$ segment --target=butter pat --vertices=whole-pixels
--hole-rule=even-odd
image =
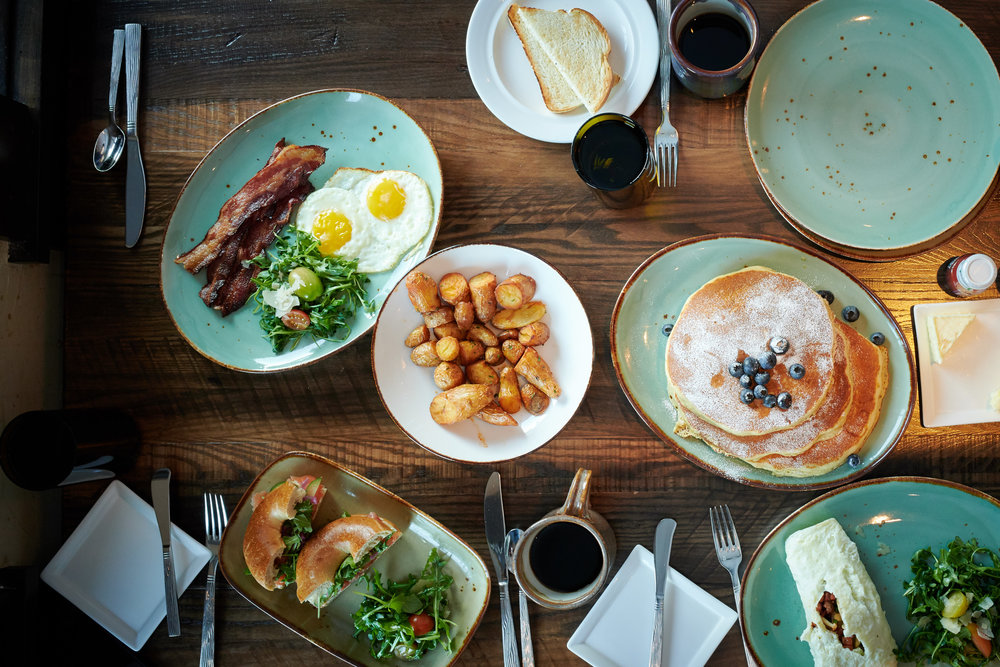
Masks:
[[[794,533],[785,541],[786,559],[802,603],[806,624],[800,638],[808,643],[816,667],[862,665],[897,665],[893,651],[896,647],[876,588],[860,559],[857,547],[835,519],[831,518]],[[837,609],[842,619],[843,636],[857,638],[861,647],[851,650],[842,645],[835,631],[830,629],[817,609],[825,593],[835,596]]]
[[[991,409],[995,412],[1000,413],[1000,386],[991,393],[989,400],[989,405]]]
[[[958,313],[927,317],[927,330],[930,349],[931,364],[940,364],[950,351],[957,340],[965,330],[976,318],[975,314]]]

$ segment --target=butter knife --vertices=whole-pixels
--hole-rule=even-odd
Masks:
[[[484,516],[485,530],[491,558],[497,574],[501,613],[501,620],[504,667],[519,667],[518,650],[508,589],[508,573],[506,563],[507,554],[504,548],[506,532],[499,472],[494,472],[488,480],[484,501]]]
[[[164,571],[165,598],[166,602],[168,637],[174,637],[181,636],[175,573],[171,551],[171,538],[170,505],[169,488],[171,472],[168,468],[161,468],[154,472],[151,484],[151,492],[155,514],[161,539]]]
[[[655,534],[654,557],[655,585],[654,620],[649,667],[660,667],[663,663],[664,600],[669,564],[669,560],[673,537],[676,527],[676,520],[665,518],[658,523]]]
[[[146,182],[137,131],[140,54],[141,50],[141,24],[130,23],[125,25],[126,102],[127,110],[126,137],[127,159],[125,244],[128,249],[134,247],[138,241],[142,231],[146,199]]]

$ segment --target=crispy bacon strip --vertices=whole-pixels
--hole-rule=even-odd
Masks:
[[[281,148],[277,147],[268,163],[222,206],[216,223],[210,228],[201,242],[189,251],[177,257],[174,261],[193,274],[213,263],[222,253],[229,240],[236,235],[247,222],[273,210],[308,183],[309,175],[325,161],[325,148],[318,146],[304,146],[288,145]]]

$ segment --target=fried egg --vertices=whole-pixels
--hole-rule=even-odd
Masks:
[[[310,193],[297,210],[295,223],[297,228],[314,236],[319,242],[319,252],[325,256],[359,260],[358,270],[362,272],[374,271],[362,267],[362,258],[370,258],[372,247],[377,247],[374,226],[374,219],[367,211],[355,194],[347,190],[334,187],[325,187]]]

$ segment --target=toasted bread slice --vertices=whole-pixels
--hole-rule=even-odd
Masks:
[[[568,86],[592,114],[605,103],[617,78],[611,69],[609,58],[611,47],[610,39],[602,24],[590,13],[580,9],[550,11],[535,8],[523,7],[513,4],[508,12],[508,16],[520,36],[522,32],[530,33],[563,78]],[[541,78],[550,79],[550,74],[546,70]]]
[[[555,113],[566,113],[580,106],[583,102],[573,90],[554,62],[547,54],[539,39],[535,37],[535,33],[529,30],[522,19],[521,7],[514,3],[508,10],[508,18],[519,38],[539,85],[546,108]]]

